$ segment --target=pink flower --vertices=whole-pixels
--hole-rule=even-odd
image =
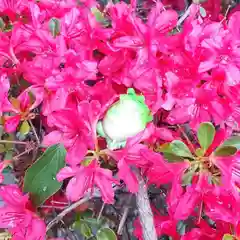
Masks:
[[[73,201],[77,201],[79,199],[84,196],[84,195],[88,190],[93,191],[94,186],[96,186],[100,189],[102,196],[103,202],[111,204],[114,200],[114,192],[112,186],[113,183],[119,183],[112,177],[112,173],[110,170],[101,168],[95,159],[87,166],[76,166],[72,167],[68,166],[60,170],[57,176],[58,181],[63,181],[64,179],[72,177],[67,186],[66,190],[66,194],[69,200]]]
[[[2,186],[0,189],[0,196],[4,202],[4,206],[0,208],[0,227],[7,229],[12,235],[14,240],[26,239],[31,240],[37,240],[35,239],[45,240],[46,228],[44,221],[39,218],[36,214],[27,208],[28,200],[28,195],[23,195],[19,188],[15,185],[9,185],[7,186]]]
[[[48,146],[57,143],[62,142],[67,149],[67,153],[66,162],[73,166],[79,164],[83,159],[86,154],[88,149],[95,149],[96,139],[97,141],[96,130],[96,126],[98,121],[101,114],[108,105],[103,106],[101,107],[98,101],[86,102],[88,101],[81,101],[78,106],[76,110],[68,109],[58,111],[51,114],[51,120],[49,117],[49,124],[56,127],[56,130],[46,135],[43,141],[43,144]]]
[[[9,80],[6,74],[2,74],[0,78],[0,90],[1,88],[0,95],[0,117],[4,111],[4,109],[6,109],[10,104],[8,100],[8,92],[10,87]]]
[[[17,98],[14,98],[10,99],[10,103],[8,107],[4,109],[6,112],[10,112],[14,115],[10,116],[6,116],[4,119],[4,127],[7,133],[8,132],[14,132],[18,126],[20,122],[21,121],[25,121],[33,118],[35,116],[31,114],[31,111],[35,108],[40,104],[42,99],[40,99],[36,98],[36,99],[32,101],[31,97],[28,91],[24,91],[24,92],[20,94]]]
[[[171,124],[179,124],[184,123],[190,121],[190,125],[195,128],[202,122],[211,121],[212,117],[215,124],[220,124],[230,116],[232,110],[230,106],[230,102],[228,100],[219,97],[215,89],[209,89],[203,86],[200,88],[193,89],[193,93],[189,93],[183,100],[177,100],[177,104],[171,111],[168,117],[167,121]]]

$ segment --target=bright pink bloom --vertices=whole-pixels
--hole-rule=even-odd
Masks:
[[[6,109],[10,104],[8,100],[8,92],[10,87],[9,80],[6,74],[2,74],[4,75],[1,75],[0,80],[0,87],[1,91],[0,92],[0,117],[4,111],[4,109]]]
[[[217,90],[205,88],[202,86],[201,88],[197,88],[193,90],[193,96],[191,92],[183,100],[177,100],[177,104],[171,111],[168,117],[167,121],[171,124],[179,124],[184,123],[190,121],[190,125],[195,129],[201,122],[205,122],[210,121],[213,119],[215,124],[220,124],[230,116],[232,110],[230,107],[230,102],[227,100],[219,97],[216,91]]]
[[[112,177],[112,171],[100,167],[96,160],[94,160],[87,166],[78,166],[70,167],[68,166],[60,170],[57,176],[58,181],[63,181],[64,179],[72,177],[68,184],[66,190],[66,194],[69,200],[76,201],[85,195],[89,191],[87,190],[93,191],[94,186],[97,186],[100,190],[102,197],[103,201],[106,203],[112,204],[114,200],[114,192],[112,186],[113,183],[117,183],[119,182]]]
[[[14,99],[13,98],[10,100],[11,104],[9,104],[8,108],[3,109],[7,112],[10,112],[14,115],[10,116],[6,116],[4,119],[4,127],[7,133],[8,132],[14,132],[18,126],[20,122],[21,121],[28,120],[32,118],[31,111],[35,108],[41,103],[41,99],[38,99],[32,100],[30,95],[28,91],[25,91],[19,95],[18,98]]]
[[[48,121],[50,126],[55,126],[57,130],[53,131],[44,137],[43,144],[48,146],[57,143],[62,142],[67,149],[67,154],[66,161],[71,165],[78,165],[83,159],[86,154],[88,149],[95,150],[95,146],[97,138],[96,133],[96,126],[98,121],[101,114],[104,110],[107,105],[101,107],[98,101],[93,101],[89,103],[86,101],[82,101],[77,107],[77,109],[73,111],[72,109],[67,109],[52,113]]]
[[[39,218],[36,214],[27,208],[28,201],[28,195],[24,195],[16,185],[9,185],[7,186],[2,186],[0,189],[0,196],[4,202],[4,206],[0,208],[0,227],[7,229],[12,235],[14,240],[26,239],[31,240],[37,240],[35,239],[45,240],[46,228],[44,221]]]

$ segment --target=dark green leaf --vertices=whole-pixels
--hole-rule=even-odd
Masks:
[[[89,227],[87,223],[80,221],[76,222],[75,222],[73,226],[75,230],[79,231],[79,233],[81,233],[84,237],[88,239],[89,238],[92,236],[92,232],[90,227]]]
[[[96,235],[97,240],[117,240],[117,237],[114,231],[109,228],[103,228],[99,230],[98,231]]]
[[[184,161],[184,158],[183,158],[179,156],[177,156],[173,154],[165,152],[166,153],[163,153],[165,159],[169,162],[180,162]]]
[[[185,143],[182,142],[178,140],[175,140],[171,142],[170,147],[172,153],[178,156],[185,157],[193,158],[193,156],[191,152]]]
[[[56,180],[56,175],[59,171],[59,170],[65,166],[65,162],[66,150],[62,145],[58,144],[52,146],[47,149],[44,153],[32,166],[27,169],[24,180],[24,192],[30,192],[33,202],[36,206],[40,205],[46,201],[46,200],[60,189],[63,183]]]
[[[240,136],[233,136],[231,137],[224,142],[221,146],[221,147],[224,146],[233,146],[237,148],[239,151],[240,149]]]
[[[58,19],[54,18],[52,18],[49,22],[49,28],[53,36],[54,37],[58,36],[60,32],[60,23]]]
[[[215,128],[211,122],[204,122],[206,123],[201,123],[199,128],[198,129],[198,134],[197,132],[199,142],[202,148],[206,151],[212,143],[215,135]]]
[[[218,147],[214,153],[215,156],[231,156],[233,155],[238,151],[236,147],[232,146],[221,146],[219,149]]]

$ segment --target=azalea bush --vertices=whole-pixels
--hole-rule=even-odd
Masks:
[[[188,5],[183,1],[131,1],[59,0],[1,0],[0,5],[0,194],[2,202],[0,209],[0,236],[5,239],[26,240],[60,239],[59,228],[64,228],[77,234],[74,239],[88,239],[107,240],[136,238],[145,240],[168,239],[174,240],[211,239],[240,240],[240,34],[240,13],[232,8],[234,3],[220,5],[220,1],[194,1]],[[10,185],[6,178],[10,175],[15,177]],[[132,228],[127,225],[132,222]]]

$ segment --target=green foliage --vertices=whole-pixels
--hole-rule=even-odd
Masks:
[[[52,146],[47,149],[44,153],[26,172],[24,180],[24,192],[30,192],[33,202],[37,207],[46,201],[46,200],[60,189],[63,183],[56,180],[56,175],[59,171],[59,170],[65,166],[65,162],[66,150],[62,145],[58,144]]]
[[[220,147],[225,146],[233,146],[239,150],[240,150],[240,136],[233,136],[231,137],[224,142]]]
[[[238,150],[236,147],[232,146],[222,146],[218,148],[217,148],[215,152],[214,153],[215,156],[231,156],[235,154]]]
[[[204,122],[206,123],[201,123],[199,128],[198,129],[198,134],[197,132],[198,140],[203,150],[206,151],[212,143],[214,139],[215,133],[215,128],[212,123],[208,122]]]
[[[181,141],[177,140],[175,140],[170,143],[170,151],[174,154],[178,156],[184,157],[193,158],[193,156],[191,152],[187,146],[186,144]]]
[[[103,228],[99,230],[98,231],[96,235],[97,240],[117,240],[117,237],[113,230],[112,230],[109,228]]]

